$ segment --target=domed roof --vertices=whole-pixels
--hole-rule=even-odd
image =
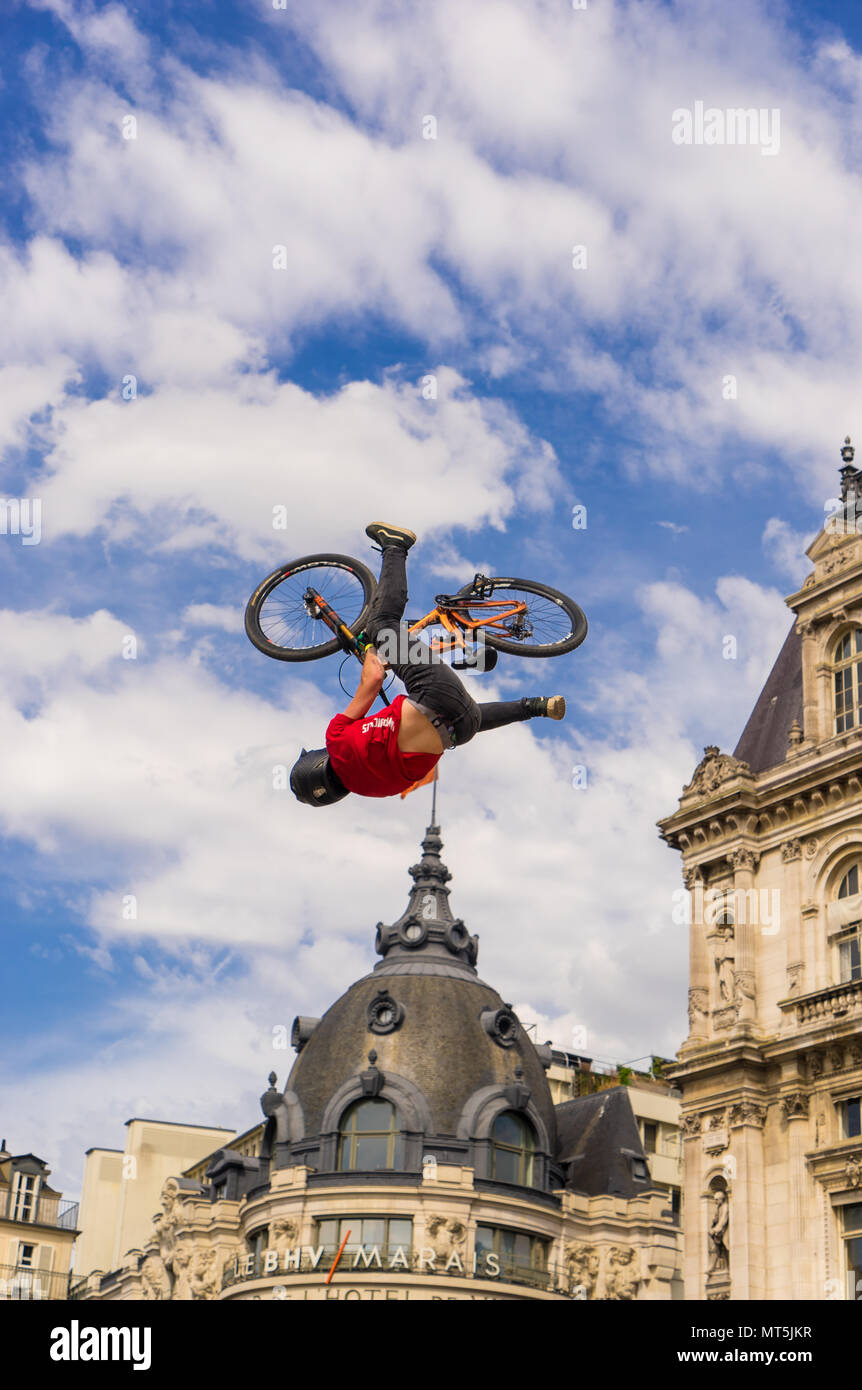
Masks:
[[[449,909],[448,870],[440,859],[440,829],[435,824],[427,828],[421,861],[409,870],[414,881],[406,911],[393,925],[378,924],[376,948],[383,958],[371,973],[353,984],[319,1020],[296,1019],[293,1039],[299,1053],[285,1089],[285,1100],[301,1109],[305,1138],[333,1131],[351,1095],[391,1095],[408,1112],[404,1128],[422,1130],[426,1135],[470,1139],[483,1104],[499,1110],[504,1104],[529,1115],[551,1153],[556,1139],[554,1109],[545,1073],[549,1057],[531,1041],[509,1005],[477,975],[478,940]]]

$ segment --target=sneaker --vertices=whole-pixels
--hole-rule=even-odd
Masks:
[[[558,695],[551,697],[527,697],[522,701],[528,711],[530,717],[547,717],[557,721],[562,720],[566,712],[566,704],[564,696]]]
[[[366,528],[366,535],[375,542],[383,549],[390,545],[400,545],[406,552],[416,542],[417,538],[415,533],[408,529],[379,523],[371,523]]]

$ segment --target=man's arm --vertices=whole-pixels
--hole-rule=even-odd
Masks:
[[[368,712],[378,695],[385,680],[386,670],[373,647],[368,647],[364,658],[360,683],[356,693],[344,712],[345,717],[354,720],[361,718]]]

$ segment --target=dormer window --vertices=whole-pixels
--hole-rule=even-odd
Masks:
[[[352,1170],[373,1171],[381,1169],[395,1169],[401,1166],[401,1141],[398,1129],[397,1111],[391,1103],[382,1099],[364,1099],[351,1104],[342,1118],[339,1137],[338,1166],[340,1171]]]
[[[522,1117],[514,1112],[505,1111],[496,1118],[491,1129],[491,1153],[490,1176],[496,1180],[523,1186],[532,1186],[534,1174],[534,1155],[535,1141],[532,1129]]]
[[[862,724],[862,629],[856,628],[842,637],[836,645],[834,655],[835,734],[843,733]]]
[[[36,1202],[38,1187],[38,1180],[36,1175],[26,1173],[22,1171],[16,1171],[14,1175],[8,1210],[9,1217],[12,1221],[31,1222],[36,1219]]]

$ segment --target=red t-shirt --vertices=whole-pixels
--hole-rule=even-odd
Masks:
[[[418,752],[404,752],[397,747],[404,696],[399,694],[388,708],[352,720],[342,713],[336,714],[327,728],[325,742],[333,768],[348,790],[363,796],[382,797],[399,794],[431,771],[442,755]]]

